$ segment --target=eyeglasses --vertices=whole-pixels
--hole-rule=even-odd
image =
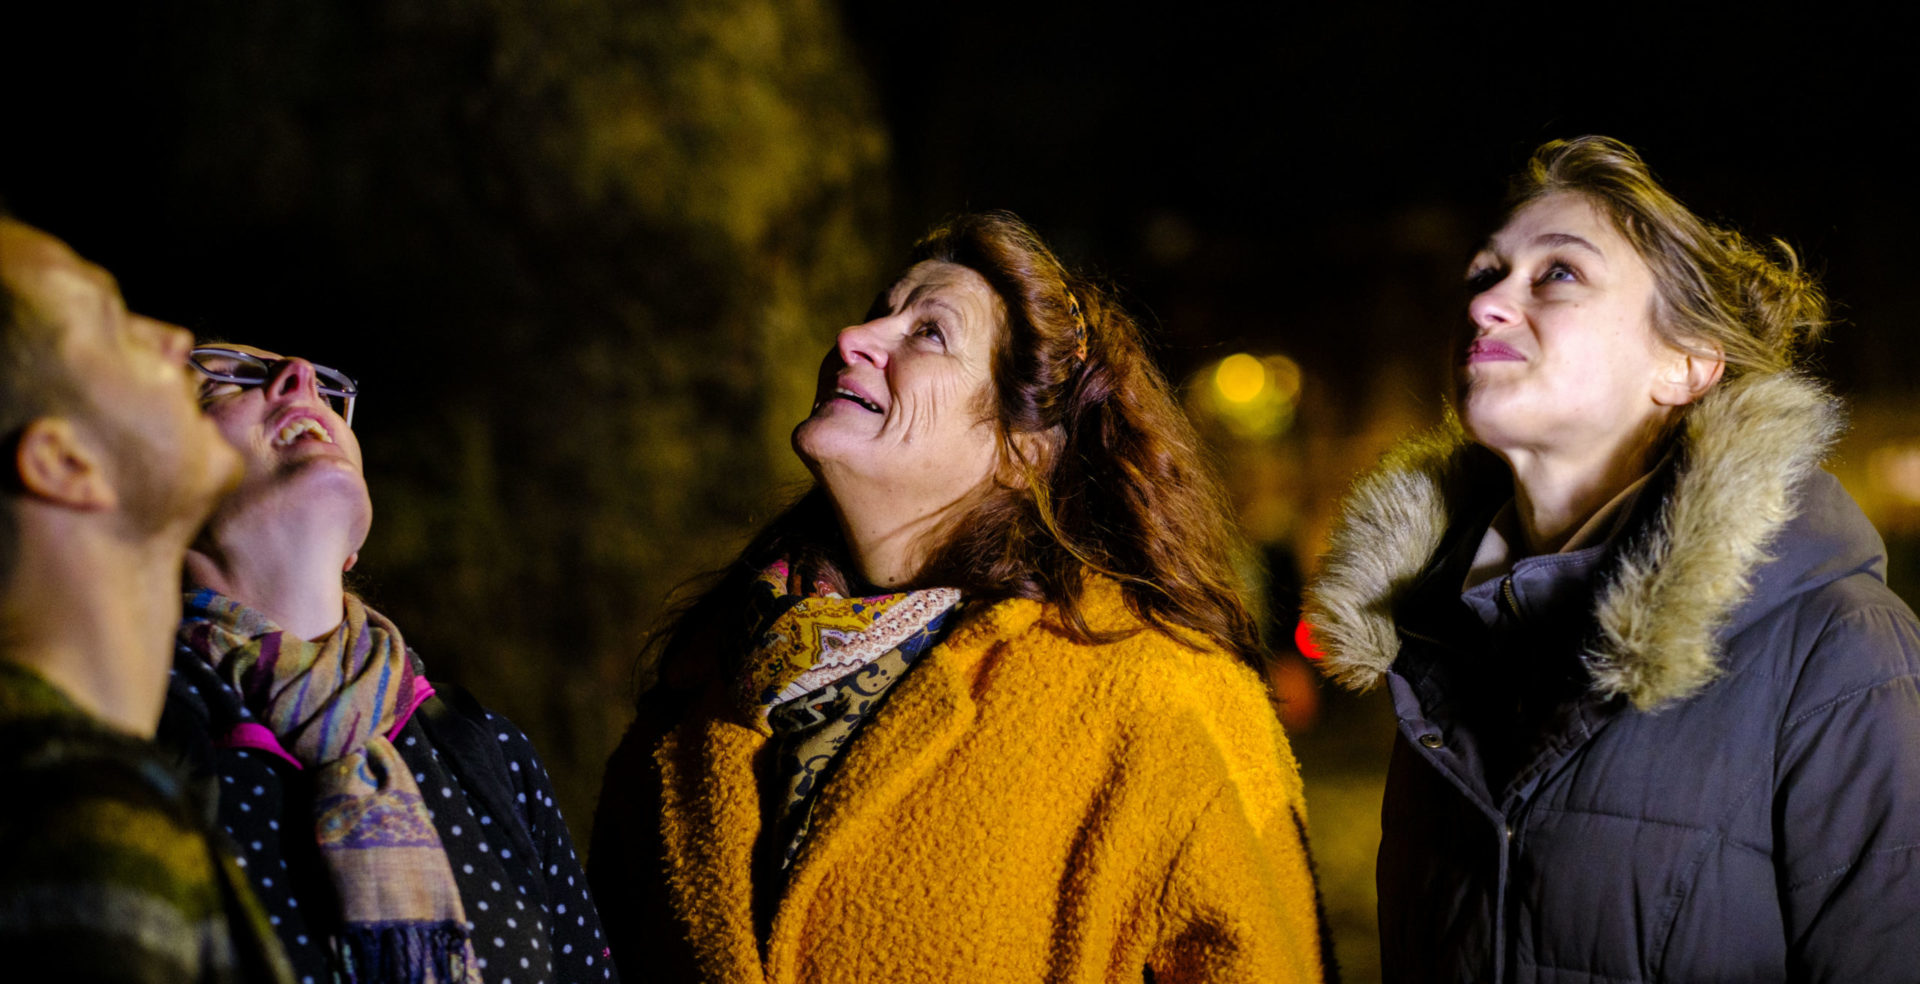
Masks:
[[[189,355],[190,364],[209,379],[246,388],[261,386],[270,380],[275,370],[284,364],[285,360],[268,361],[254,354],[221,346],[203,346],[192,349]],[[316,377],[318,391],[351,428],[357,391],[356,381],[332,368],[310,363]]]

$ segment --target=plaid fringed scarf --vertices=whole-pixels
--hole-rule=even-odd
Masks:
[[[347,981],[422,984],[476,984],[480,979],[463,906],[447,857],[415,779],[388,737],[399,715],[413,706],[416,687],[424,687],[396,626],[349,593],[344,623],[331,634],[311,643],[288,634],[262,614],[211,589],[188,593],[178,641],[207,661],[304,767],[313,770],[316,837],[343,911],[341,949]]]

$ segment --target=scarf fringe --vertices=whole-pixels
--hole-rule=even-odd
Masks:
[[[456,984],[468,980],[468,934],[454,923],[392,922],[349,924],[341,933],[340,944],[346,979],[351,984]]]

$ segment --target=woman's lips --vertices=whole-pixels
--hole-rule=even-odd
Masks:
[[[1466,363],[1471,364],[1498,361],[1524,361],[1524,357],[1515,349],[1504,343],[1488,339],[1478,339],[1469,346],[1466,353]]]
[[[303,441],[310,441],[331,445],[337,444],[337,438],[327,423],[316,410],[302,406],[294,406],[276,415],[270,422],[267,430],[270,442],[275,448],[287,448]]]

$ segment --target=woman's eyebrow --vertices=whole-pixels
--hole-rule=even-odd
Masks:
[[[1604,259],[1605,255],[1600,249],[1588,240],[1575,234],[1560,232],[1547,232],[1536,236],[1529,245],[1538,248],[1552,249],[1565,247],[1584,250]],[[1490,255],[1503,262],[1507,257],[1498,240],[1491,237],[1481,245],[1473,260],[1477,261],[1480,257]]]
[[[965,318],[961,310],[944,299],[936,296],[927,300],[927,306],[938,308],[949,313],[956,325],[964,326]]]
[[[1586,251],[1603,258],[1605,254],[1596,246],[1589,241],[1579,236],[1568,233],[1550,232],[1537,236],[1533,241],[1533,245],[1549,248],[1569,247]]]
[[[921,304],[941,309],[949,313],[954,321],[961,325],[965,324],[965,316],[960,310],[942,296],[934,292],[942,285],[929,283],[916,286],[906,299],[904,306],[909,307]]]

